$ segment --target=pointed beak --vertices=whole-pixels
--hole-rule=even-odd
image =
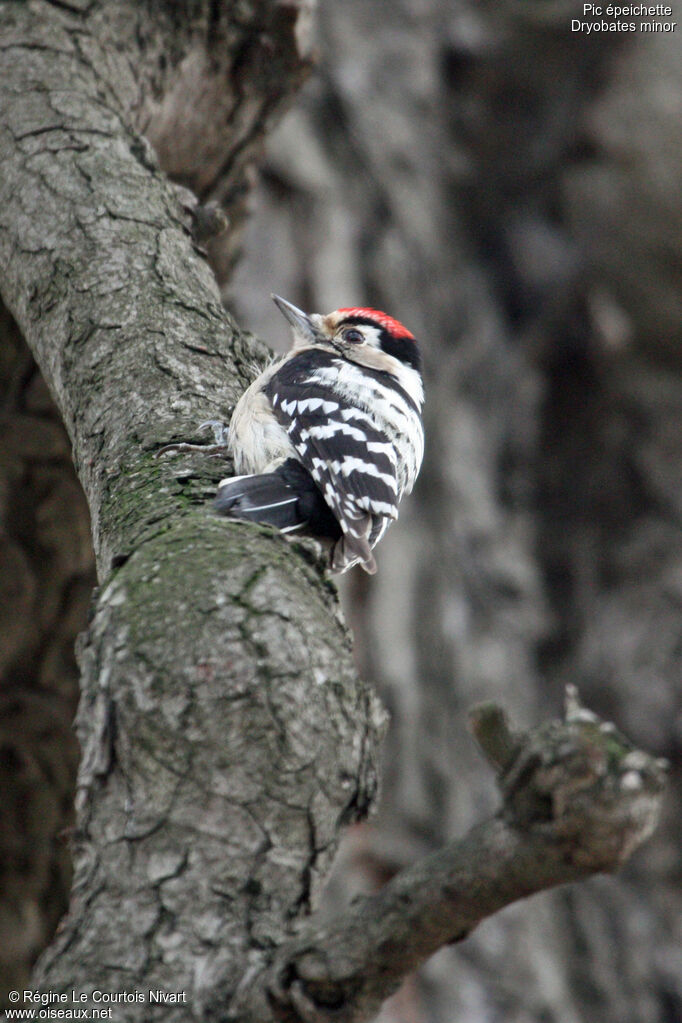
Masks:
[[[319,332],[308,315],[289,302],[278,296],[273,294],[271,297],[282,313],[291,325],[296,335],[304,341],[308,343],[314,343],[319,340]]]

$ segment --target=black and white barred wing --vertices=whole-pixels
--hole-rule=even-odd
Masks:
[[[375,563],[370,550],[383,534],[391,520],[397,518],[399,497],[398,470],[394,446],[365,409],[356,407],[342,394],[316,382],[311,360],[302,357],[285,364],[268,384],[266,391],[278,421],[285,428],[304,467],[309,471],[340,526],[343,535],[334,556],[334,567],[340,569],[359,559],[372,571]]]

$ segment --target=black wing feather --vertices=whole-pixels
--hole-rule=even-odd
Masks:
[[[278,420],[287,431],[303,465],[309,470],[344,532],[373,544],[389,520],[397,517],[397,476],[393,449],[386,435],[374,424],[366,411],[358,408],[338,392],[331,392],[328,386],[310,381],[317,368],[343,363],[336,356],[322,351],[307,351],[286,363],[269,381],[265,390]]]

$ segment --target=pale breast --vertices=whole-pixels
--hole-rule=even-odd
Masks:
[[[273,416],[270,403],[262,391],[265,373],[248,388],[235,407],[229,429],[229,447],[234,459],[235,471],[239,474],[254,474],[272,471],[287,458],[297,456],[287,432]],[[266,371],[269,378],[270,372]]]

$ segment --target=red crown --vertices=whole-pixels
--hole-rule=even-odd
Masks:
[[[402,324],[394,318],[383,312],[370,308],[355,307],[353,308],[342,308],[337,311],[345,317],[359,317],[371,320],[381,327],[385,329],[394,337],[415,340],[414,335]]]

